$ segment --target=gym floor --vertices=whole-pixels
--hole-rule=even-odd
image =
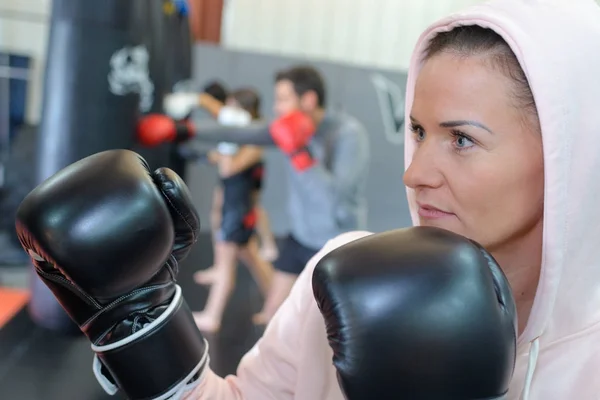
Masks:
[[[22,286],[18,288],[0,287],[0,399],[37,400],[81,399],[92,400],[114,400],[123,397],[106,395],[96,381],[92,371],[93,355],[86,337],[65,337],[36,326],[29,317],[26,308],[28,293],[24,287],[26,273],[21,268],[21,273],[12,273],[13,286]],[[236,288],[224,316],[221,331],[213,336],[207,336],[210,346],[211,368],[221,376],[234,373],[241,357],[250,349],[262,334],[262,329],[251,324],[251,316],[261,309],[262,297],[246,268],[239,266]],[[192,276],[195,271],[210,266],[212,261],[212,248],[209,233],[202,235],[187,259],[182,264],[179,283],[192,310],[201,310],[206,299],[207,290],[193,282]],[[4,275],[10,275],[4,270]]]

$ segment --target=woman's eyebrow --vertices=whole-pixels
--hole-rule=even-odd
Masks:
[[[449,128],[457,127],[461,126],[465,126],[465,125],[477,127],[485,130],[493,134],[494,132],[483,124],[477,121],[467,120],[457,120],[455,121],[449,121],[443,122],[439,124],[440,127]]]

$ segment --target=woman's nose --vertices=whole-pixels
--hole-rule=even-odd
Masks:
[[[421,187],[429,187],[433,188],[441,186],[443,180],[443,176],[438,166],[438,161],[434,149],[434,143],[421,143],[420,146],[416,147],[410,164],[403,177],[403,181],[406,186],[412,189],[415,189]]]

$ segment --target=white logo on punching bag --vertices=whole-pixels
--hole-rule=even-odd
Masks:
[[[118,95],[125,95],[129,93],[138,93],[140,97],[140,103],[139,107],[140,111],[145,112],[149,111],[153,103],[154,85],[149,76],[149,55],[148,50],[142,45],[132,47],[125,47],[115,52],[110,59],[110,64],[111,70],[108,76],[108,80],[111,93]]]
[[[398,84],[380,74],[373,74],[371,79],[375,87],[379,102],[383,120],[385,133],[386,137],[391,143],[401,145],[404,143],[405,105],[404,96],[404,92]]]

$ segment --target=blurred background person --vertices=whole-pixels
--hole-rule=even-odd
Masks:
[[[257,199],[255,208],[257,216],[256,229],[260,247],[260,253],[263,258],[268,261],[272,261],[276,259],[278,255],[278,250],[276,240],[272,231],[268,213],[260,202],[260,193],[263,186],[265,164],[262,160],[260,165],[255,168],[253,172]],[[221,81],[216,80],[210,82],[205,86],[200,95],[198,104],[208,112],[215,118],[218,118],[218,114],[222,107],[226,103],[228,96],[228,90]],[[222,186],[219,182],[215,187],[213,191],[210,219],[211,232],[213,240],[218,237],[218,232],[220,228],[223,197]],[[199,271],[194,274],[195,281],[200,284],[211,284],[213,269],[209,268]],[[212,164],[216,164],[218,152],[212,151],[208,153],[208,161]],[[192,152],[196,152],[192,146],[187,146],[187,143],[183,143],[180,147]],[[257,110],[258,114],[260,111],[260,101],[257,96]],[[235,101],[230,97],[231,102]],[[251,89],[250,92],[255,93]]]
[[[278,258],[275,262],[275,273],[272,286],[263,313],[256,316],[254,322],[258,324],[267,323],[290,293],[292,287],[307,263],[330,239],[347,231],[365,229],[367,220],[366,183],[370,160],[370,149],[368,133],[365,128],[357,119],[345,112],[326,109],[327,97],[325,81],[321,74],[315,67],[308,65],[296,65],[278,72],[275,77],[274,88],[274,110],[276,117],[280,118],[298,111],[308,115],[316,127],[314,134],[305,145],[300,145],[288,159],[288,215],[290,222],[290,231],[283,241]]]
[[[209,153],[209,161],[217,166],[221,183],[215,191],[211,222],[214,232],[214,265],[207,270],[196,272],[195,279],[198,283],[210,285],[209,295],[204,310],[194,315],[197,326],[204,332],[214,332],[219,330],[223,313],[234,286],[238,259],[248,267],[265,298],[270,288],[273,266],[267,261],[262,259],[259,250],[256,232],[258,217],[257,207],[260,197],[263,173],[263,150],[260,146],[246,145],[240,146],[230,143],[220,143],[217,148]],[[210,87],[200,97],[200,105],[216,117],[221,124],[228,126],[242,126],[260,118],[260,97],[254,89],[244,88],[231,92],[224,104],[210,94]]]

